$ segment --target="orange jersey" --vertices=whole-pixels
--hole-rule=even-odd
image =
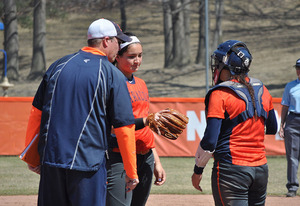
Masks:
[[[265,164],[267,160],[265,156],[264,135],[265,131],[265,120],[262,116],[255,119],[255,117],[250,118],[232,128],[228,125],[224,127],[222,126],[214,156],[220,159],[224,159],[231,160],[232,164],[246,166],[257,166]],[[216,118],[225,119],[229,117],[231,120],[246,109],[246,104],[234,91],[228,88],[219,88],[211,93],[209,100],[208,112],[207,113],[207,118]],[[263,86],[262,105],[264,110],[268,112],[273,109],[272,98],[265,86]]]
[[[140,118],[147,117],[149,112],[149,96],[147,87],[145,83],[142,79],[139,78],[134,76],[132,81],[127,81],[127,84],[128,90],[130,94],[133,112],[134,117],[136,118]],[[155,141],[153,133],[149,128],[150,127],[145,127],[142,129],[138,130],[137,129],[135,133],[136,137],[136,147],[137,153],[150,149],[155,147]]]

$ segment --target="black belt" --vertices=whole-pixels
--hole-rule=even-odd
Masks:
[[[290,112],[290,114],[292,114],[296,116],[300,116],[300,113]]]

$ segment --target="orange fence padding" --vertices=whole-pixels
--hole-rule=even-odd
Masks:
[[[19,155],[25,147],[25,135],[28,121],[31,108],[31,104],[34,98],[30,97],[0,97],[0,155]]]
[[[184,131],[177,140],[171,140],[155,135],[156,139],[156,147],[157,151],[160,156],[194,156],[196,150],[200,141],[203,136],[206,125],[204,107],[204,98],[160,98],[154,97],[150,99],[150,111],[155,112],[168,107],[173,108],[188,116],[189,118],[189,123]],[[1,114],[0,123],[0,155],[19,155],[23,150],[25,146],[25,135],[33,98],[31,97],[0,97],[0,110]],[[277,135],[266,135],[265,139],[266,151],[267,155],[285,155],[284,141]],[[280,106],[281,98],[273,98],[273,101],[278,124],[278,129],[280,124],[281,104]]]

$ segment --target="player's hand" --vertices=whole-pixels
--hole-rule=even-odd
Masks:
[[[281,138],[285,138],[284,134],[284,130],[282,126],[281,128],[280,126],[279,135]]]
[[[139,181],[138,179],[134,179],[130,178],[126,175],[125,182],[126,180],[126,192],[130,192],[131,191],[136,187],[139,182]]]
[[[155,185],[159,186],[163,185],[166,180],[166,175],[165,171],[160,163],[155,163],[154,170],[154,175],[156,179],[154,183]]]
[[[202,174],[199,174],[193,173],[192,178],[191,176],[192,182],[192,186],[193,184],[194,188],[202,192],[202,188],[200,187],[200,183],[202,178]]]
[[[36,167],[33,167],[28,164],[27,163],[29,170],[30,170],[38,174],[40,174],[40,168],[41,166],[40,165]]]

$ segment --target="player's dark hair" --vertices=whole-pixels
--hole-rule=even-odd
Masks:
[[[235,79],[240,83],[246,86],[248,90],[252,100],[252,104],[254,108],[254,113],[255,119],[256,121],[258,116],[257,113],[256,105],[255,103],[254,90],[252,86],[249,82],[248,83],[246,79],[247,75],[244,73],[240,73],[242,74],[234,75],[233,76],[234,80]]]

